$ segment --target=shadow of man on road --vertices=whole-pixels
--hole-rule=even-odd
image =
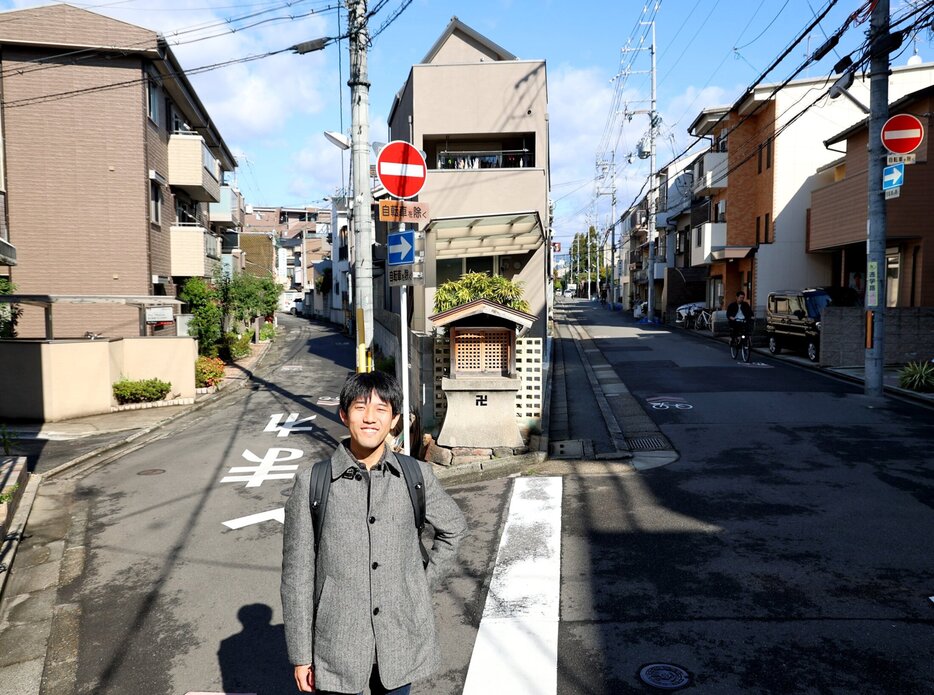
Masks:
[[[224,691],[232,693],[254,693],[258,695],[279,695],[297,692],[293,676],[293,666],[288,662],[283,625],[271,625],[272,609],[267,605],[259,603],[242,606],[236,614],[243,626],[242,631],[221,641],[218,652],[218,658]]]

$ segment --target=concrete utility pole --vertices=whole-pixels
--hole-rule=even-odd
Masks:
[[[648,313],[647,318],[650,323],[655,321],[655,297],[654,276],[656,255],[655,250],[656,222],[656,208],[657,194],[655,190],[656,164],[656,157],[655,136],[657,124],[656,99],[656,60],[655,23],[651,22],[652,39],[650,47],[651,61],[651,91],[649,115],[650,120],[649,141],[649,154],[650,164],[648,200],[649,204],[648,218],[649,264],[647,273],[648,287]]]
[[[597,196],[611,195],[611,213],[607,231],[610,241],[611,264],[608,289],[608,300],[612,309],[616,298],[616,182],[615,152],[613,152],[609,162],[598,159],[597,164],[602,174],[601,179],[605,179],[608,172],[610,179],[610,186],[601,185],[597,190]]]
[[[374,329],[373,325],[372,258],[372,194],[370,186],[369,135],[369,85],[367,71],[367,52],[368,40],[366,0],[347,0],[350,62],[350,77],[347,84],[351,89],[352,125],[351,136],[353,183],[353,225],[355,242],[354,285],[357,350],[357,372],[368,372],[371,368],[371,352]]]
[[[886,304],[886,204],[881,186],[885,154],[880,132],[888,116],[889,40],[890,0],[878,0],[872,12],[870,24],[870,97],[868,187],[868,217],[866,311],[866,344],[864,374],[864,392],[866,396],[882,398],[883,394],[884,346],[884,315]]]

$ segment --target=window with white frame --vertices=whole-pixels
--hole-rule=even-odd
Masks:
[[[162,101],[159,87],[155,80],[149,79],[148,84],[147,96],[148,104],[148,115],[151,121],[157,125],[161,124],[160,115],[161,105]]]
[[[161,213],[163,201],[162,187],[159,181],[155,180],[150,180],[150,220],[152,224],[161,224]]]

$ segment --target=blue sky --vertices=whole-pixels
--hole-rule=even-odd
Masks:
[[[657,106],[662,119],[658,162],[663,164],[692,140],[685,130],[702,108],[732,103],[831,0],[414,0],[374,41],[369,56],[371,139],[386,140],[386,115],[412,64],[421,60],[453,15],[520,58],[547,60],[551,138],[552,199],[556,200],[555,239],[566,241],[592,221],[602,228],[609,219],[609,197],[601,197],[592,205],[596,154],[616,151],[620,207],[630,203],[645,179],[647,163],[624,164],[648,126],[645,115],[626,121],[610,114],[617,83],[634,108],[645,108],[649,93],[649,75],[633,74],[618,83],[613,81],[628,53],[620,51],[657,4]],[[193,76],[191,80],[231,149],[241,159],[238,182],[249,203],[264,205],[314,205],[341,185],[341,152],[322,137],[323,130],[341,130],[341,103],[345,132],[350,126],[347,43],[303,56],[286,53]],[[72,4],[165,34],[185,69],[288,47],[301,41],[345,32],[346,11],[337,12],[341,0],[105,0]],[[861,0],[839,0],[816,30],[779,65],[765,82],[784,79],[857,9],[866,4]],[[838,58],[863,41],[868,22],[850,27],[835,50],[801,76],[827,75]],[[372,34],[407,0],[390,0],[371,21]],[[934,59],[930,32],[924,32],[915,45],[925,63]],[[48,4],[29,0],[0,0],[3,10]],[[894,17],[911,10],[911,0],[891,0]],[[632,69],[649,70],[649,52],[639,51]],[[915,46],[909,46],[892,64],[904,65]],[[243,25],[275,18],[252,28]],[[239,18],[263,11],[251,20]]]

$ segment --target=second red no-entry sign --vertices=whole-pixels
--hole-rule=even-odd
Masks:
[[[397,198],[411,198],[418,194],[424,185],[426,178],[426,162],[420,151],[405,141],[392,141],[382,148],[377,157],[376,170],[380,182],[390,195]]]
[[[883,126],[881,133],[882,143],[886,149],[895,154],[908,154],[914,151],[921,144],[924,134],[923,126],[920,120],[911,114],[899,114],[889,118]]]

